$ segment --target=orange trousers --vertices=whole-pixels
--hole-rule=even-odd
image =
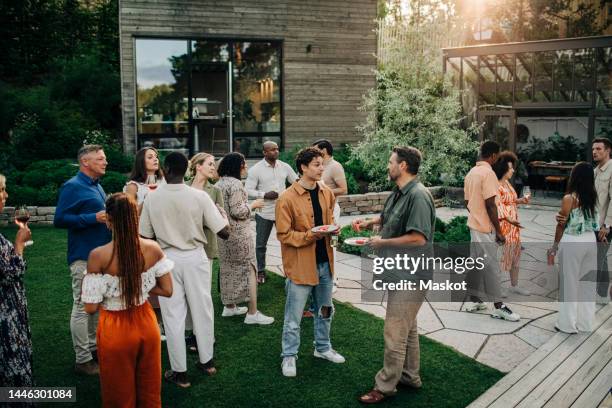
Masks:
[[[156,317],[150,304],[146,302],[142,305],[134,308],[129,311],[111,311],[101,310],[99,318],[97,334],[97,342],[103,407],[123,408],[132,407],[161,407],[161,350],[160,335]]]

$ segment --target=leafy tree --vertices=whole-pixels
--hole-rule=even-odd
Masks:
[[[423,160],[420,171],[422,181],[429,185],[436,184],[456,185],[461,183],[464,176],[472,163],[473,156],[477,149],[477,144],[473,139],[477,129],[473,126],[466,130],[462,129],[460,125],[461,105],[457,93],[443,77],[439,67],[439,61],[428,53],[416,54],[409,50],[396,50],[401,56],[392,60],[402,62],[382,65],[377,72],[377,87],[367,94],[362,109],[367,113],[366,122],[357,128],[364,138],[353,150],[352,155],[363,162],[372,181],[371,189],[383,189],[389,186],[386,175],[387,158],[392,147],[409,145],[417,148],[423,153]]]

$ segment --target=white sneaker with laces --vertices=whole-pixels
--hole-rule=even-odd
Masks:
[[[520,315],[511,311],[505,304],[502,304],[500,308],[495,308],[491,315],[491,317],[514,322],[520,320]]]
[[[247,314],[244,321],[245,324],[251,324],[268,325],[273,323],[275,318],[267,316],[258,311],[257,310],[255,314]]]
[[[517,294],[527,296],[531,295],[531,292],[527,289],[523,288],[518,285],[516,286],[510,286],[509,291],[510,291]]]
[[[297,372],[296,365],[296,357],[292,356],[288,357],[284,357],[282,363],[282,372],[283,376],[288,377],[295,377]]]
[[[487,310],[487,306],[482,302],[469,302],[465,308],[465,311],[470,312],[476,312],[484,310]]]
[[[233,308],[229,308],[224,306],[222,314],[222,317],[227,317],[239,315],[243,315],[243,314],[247,313],[248,309],[247,307],[243,307],[235,306]]]
[[[329,349],[328,351],[324,352],[320,352],[316,350],[314,352],[314,357],[325,359],[332,362],[337,364],[345,362],[345,358],[333,349]]]
[[[596,304],[602,305],[606,305],[609,303],[609,299],[608,296],[602,297],[604,296],[596,295]]]

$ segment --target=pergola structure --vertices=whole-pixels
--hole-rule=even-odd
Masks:
[[[481,139],[497,139],[506,148],[516,150],[517,116],[573,116],[585,118],[589,142],[602,131],[602,123],[609,123],[612,117],[612,36],[593,37],[550,40],[462,47],[443,49],[443,70],[450,76],[456,87],[463,91],[462,96],[464,111],[471,118],[485,124],[481,133]],[[499,129],[506,129],[500,134]]]

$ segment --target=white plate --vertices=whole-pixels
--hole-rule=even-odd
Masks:
[[[328,233],[333,233],[335,232],[340,228],[336,225],[321,225],[323,226],[318,226],[311,229],[312,232],[315,233],[319,232]],[[323,227],[327,227],[326,229]],[[324,229],[326,230],[321,230]]]
[[[356,246],[366,246],[370,239],[369,237],[351,237],[353,238],[348,238],[344,240],[344,243],[349,245]]]

